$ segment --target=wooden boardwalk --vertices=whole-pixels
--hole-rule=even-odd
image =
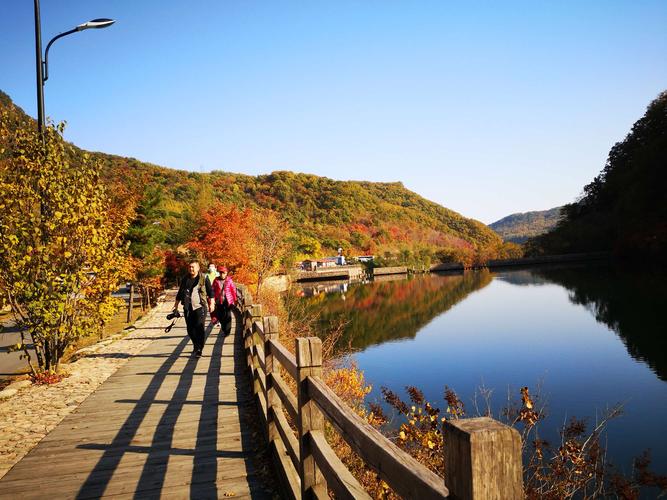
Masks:
[[[169,323],[164,317],[171,303],[167,301],[152,321],[143,326],[155,330],[155,339],[144,351],[134,356],[49,434],[0,481],[0,499],[50,498],[197,498],[276,498],[278,493],[258,454],[262,456],[264,440],[255,424],[257,416],[241,342],[241,325],[238,321],[229,337],[224,337],[217,326],[209,333],[203,355],[200,359],[192,356],[192,346],[186,334],[184,319],[180,319],[168,335],[162,330]]]

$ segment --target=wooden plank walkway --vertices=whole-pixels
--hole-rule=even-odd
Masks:
[[[153,320],[143,327],[155,330],[155,340],[143,351],[127,362],[0,480],[0,499],[57,498],[75,498],[80,499],[106,497],[123,498],[275,498],[279,495],[258,456],[264,449],[263,437],[253,423],[257,418],[241,342],[241,325],[236,322],[231,335],[225,338],[217,326],[210,331],[202,358],[194,358],[183,319],[166,335],[163,330],[169,322],[164,318],[172,299],[163,304]]]

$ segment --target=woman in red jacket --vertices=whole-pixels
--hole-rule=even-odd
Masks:
[[[227,268],[223,266],[218,266],[217,270],[220,275],[214,280],[213,287],[213,291],[215,299],[215,318],[221,323],[221,330],[226,336],[231,332],[232,316],[232,307],[236,304],[237,298],[237,289],[232,279],[228,274]]]

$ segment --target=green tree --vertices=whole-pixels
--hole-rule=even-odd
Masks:
[[[129,250],[132,256],[139,259],[144,259],[152,254],[156,246],[165,241],[165,233],[161,225],[161,219],[164,215],[164,211],[161,207],[163,200],[162,188],[158,186],[148,186],[136,209],[136,215],[129,228],[127,234],[127,238],[130,243]]]
[[[632,258],[643,257],[648,262],[662,263],[667,255],[667,170],[664,165],[667,154],[667,91],[663,91],[648,107],[643,117],[635,123],[625,139],[612,147],[603,170],[584,189],[583,195],[578,201],[564,206],[561,219],[552,231],[529,240],[526,245],[528,255],[599,251],[611,251],[618,256]]]
[[[162,226],[165,211],[162,207],[163,203],[163,192],[161,186],[148,186],[145,190],[141,199],[136,207],[135,216],[127,232],[127,239],[129,243],[129,252],[133,258],[134,276],[138,282],[145,305],[150,307],[150,297],[155,295],[154,291],[162,289],[162,279],[166,272],[166,267],[164,251],[160,246],[165,242],[166,234]]]
[[[73,147],[62,140],[63,125],[45,127],[44,143],[37,132],[27,124],[14,131],[9,130],[3,115],[0,124],[0,140],[7,146],[0,155],[0,291],[10,304],[20,330],[24,331],[24,341],[15,348],[24,350],[32,371],[56,371],[67,347],[78,338],[95,332],[108,319],[109,307],[114,305],[110,293],[116,288],[125,266],[125,248],[122,239],[127,226],[126,210],[113,209],[99,177],[99,167],[85,155],[77,155]],[[28,352],[26,337],[30,337],[35,348],[37,367]]]

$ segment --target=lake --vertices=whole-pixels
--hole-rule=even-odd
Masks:
[[[628,272],[605,266],[553,267],[495,271],[484,270],[448,275],[430,275],[354,284],[340,283],[304,284],[300,291],[309,311],[318,313],[321,331],[344,318],[348,321],[338,345],[354,347],[353,358],[373,388],[368,401],[380,401],[382,385],[407,398],[404,388],[409,384],[420,388],[430,402],[444,410],[443,392],[445,384],[456,391],[465,404],[468,414],[474,413],[472,399],[478,387],[493,388],[492,406],[495,416],[506,403],[508,391],[517,399],[521,386],[528,386],[533,394],[539,392],[549,415],[540,426],[542,437],[557,443],[559,427],[571,417],[586,418],[590,426],[609,407],[623,402],[623,414],[607,425],[607,456],[621,471],[630,472],[633,458],[650,448],[654,472],[667,474],[667,328],[662,321],[667,304],[667,276],[660,273]]]

